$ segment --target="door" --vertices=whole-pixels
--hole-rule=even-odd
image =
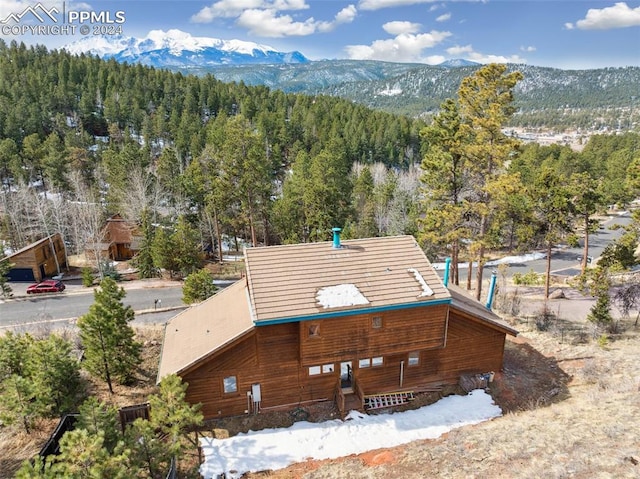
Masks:
[[[352,387],[353,374],[352,363],[351,361],[340,362],[340,370],[341,388],[346,389]]]

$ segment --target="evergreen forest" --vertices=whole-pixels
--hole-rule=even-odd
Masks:
[[[576,230],[591,231],[590,216],[612,204],[627,205],[637,196],[640,183],[640,136],[635,133],[592,136],[580,153],[566,146],[524,145],[504,134],[504,127],[517,112],[517,86],[526,75],[499,65],[484,66],[462,81],[456,97],[445,100],[431,122],[378,111],[337,97],[288,93],[259,86],[221,82],[211,75],[196,76],[54,50],[0,42],[0,177],[2,184],[0,236],[9,252],[59,230],[73,255],[100,241],[105,219],[114,213],[140,224],[143,233],[142,248],[137,265],[143,277],[155,276],[160,269],[186,276],[200,269],[204,253],[220,260],[223,245],[237,246],[239,238],[251,246],[329,240],[332,227],[341,227],[345,238],[414,234],[433,260],[448,255],[483,263],[485,256],[496,250],[520,251],[550,247],[558,240],[576,239]]]

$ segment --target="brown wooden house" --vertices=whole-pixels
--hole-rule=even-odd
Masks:
[[[158,379],[175,372],[188,384],[187,401],[201,403],[205,418],[229,416],[299,405],[316,401],[336,400],[341,408],[349,399],[364,407],[372,396],[410,394],[457,381],[461,375],[498,371],[502,366],[505,336],[518,334],[497,316],[459,289],[445,286],[412,236],[398,236],[333,242],[250,248],[245,251],[246,277],[203,302],[175,316],[166,324]]]
[[[116,261],[125,261],[134,257],[140,249],[140,243],[141,237],[137,223],[133,221],[123,219],[121,216],[116,214],[107,219],[105,226],[101,234],[102,241],[98,243],[88,243],[85,247],[85,256],[94,259],[99,257]]]
[[[61,235],[57,233],[33,243],[19,250],[8,256],[5,260],[14,265],[8,272],[8,280],[16,282],[40,282],[48,276],[56,275],[60,273],[62,268],[66,266],[65,246]]]

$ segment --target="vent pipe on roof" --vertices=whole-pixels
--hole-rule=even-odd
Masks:
[[[340,237],[341,228],[335,227],[333,229],[332,227],[333,237],[333,248],[337,249],[341,248]]]
[[[487,309],[491,310],[492,306],[493,298],[496,286],[497,274],[495,270],[492,273],[490,282],[490,286],[487,299],[486,306]]]
[[[452,258],[448,257],[445,260],[445,264],[444,277],[443,282],[445,287],[448,287],[449,278],[451,263],[451,259]]]

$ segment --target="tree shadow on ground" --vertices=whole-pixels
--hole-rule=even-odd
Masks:
[[[492,396],[505,414],[511,412],[530,410],[564,400],[569,397],[568,383],[573,378],[561,369],[555,359],[544,356],[529,344],[517,339],[505,342],[503,370],[496,374],[494,380],[489,387]]]

